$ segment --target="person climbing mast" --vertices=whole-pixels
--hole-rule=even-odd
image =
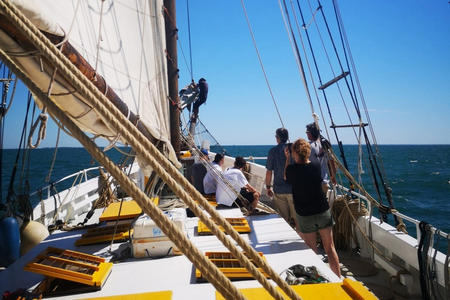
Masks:
[[[192,103],[193,105],[193,112],[190,116],[191,121],[196,121],[199,113],[199,108],[202,104],[206,102],[208,93],[208,84],[204,78],[200,78],[200,79],[197,85],[194,80],[187,86],[180,90],[179,94],[180,98],[180,103],[179,108],[182,109],[187,108],[190,114]]]
[[[193,108],[193,113],[191,117],[191,120],[197,119],[199,111],[199,107],[204,103],[206,102],[208,93],[208,84],[204,78],[200,78],[199,83],[198,81],[197,87],[199,92],[198,97],[199,98],[194,101]]]

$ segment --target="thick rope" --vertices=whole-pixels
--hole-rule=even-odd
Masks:
[[[7,0],[0,2],[0,6],[8,17],[30,40],[46,57],[53,64],[70,80],[81,94],[95,106],[97,111],[104,119],[109,121],[110,126],[116,129],[144,159],[172,189],[211,230],[231,252],[276,299],[284,299],[281,295],[256,268],[250,261],[220,230],[215,223],[223,227],[228,234],[236,241],[256,264],[262,268],[292,299],[301,299],[288,285],[257,253],[232,227],[207,201],[157,149],[127,120],[123,114],[106,99],[93,85],[56,47],[13,6]],[[196,204],[188,193],[194,196],[205,210],[211,215],[215,222],[209,219]],[[139,138],[143,145],[134,137]]]
[[[34,149],[38,147],[43,139],[45,139],[46,135],[47,122],[48,118],[47,110],[45,107],[35,122],[31,127],[28,139],[28,146],[29,148]],[[37,139],[35,144],[33,144],[32,139],[34,132],[36,129],[38,124],[40,124]]]
[[[72,133],[89,152],[98,161],[110,172],[119,183],[139,204],[145,213],[149,215],[161,229],[175,244],[200,270],[205,276],[217,289],[221,293],[229,299],[245,299],[241,293],[236,288],[223,274],[216,266],[199,251],[179,228],[166,216],[154,204],[114,163],[76,126],[74,122],[67,117],[64,112],[59,109],[17,66],[5,53],[4,51],[0,49],[0,56],[10,69],[16,74],[39,99],[45,103],[51,114],[56,116]]]

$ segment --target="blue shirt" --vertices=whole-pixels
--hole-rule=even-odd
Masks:
[[[284,171],[286,160],[284,152],[284,148],[286,147],[286,143],[281,143],[276,146],[270,149],[269,152],[266,164],[266,169],[273,172],[274,178],[273,185],[273,189],[274,193],[281,194],[292,194],[292,189],[291,185],[287,183],[284,179]]]

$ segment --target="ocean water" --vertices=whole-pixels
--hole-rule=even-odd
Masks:
[[[384,167],[387,180],[392,189],[393,199],[395,208],[402,213],[417,220],[427,222],[446,233],[450,233],[450,145],[380,145],[379,149]],[[224,146],[227,153],[232,156],[257,157],[265,157],[272,146],[261,145],[257,146]],[[348,145],[343,147],[350,171],[355,176],[357,168],[358,147],[354,145]],[[364,168],[363,179],[364,185],[370,194],[375,195],[369,168]],[[416,237],[416,227],[410,223],[405,221],[409,235]],[[255,160],[256,163],[265,165],[266,160]],[[388,219],[390,225],[394,223],[391,215]],[[447,242],[441,241],[442,246]],[[335,154],[339,153],[335,147]]]
[[[379,148],[388,181],[393,191],[394,205],[400,212],[418,220],[427,222],[447,233],[450,233],[450,145],[381,145]],[[14,182],[14,191],[17,195],[22,193],[27,179],[29,180],[30,192],[49,184],[45,180],[48,174],[54,152],[54,148],[32,149],[29,153],[29,163],[23,161],[23,152],[20,156]],[[98,166],[84,148],[59,148],[55,165],[52,172],[50,183],[82,169]],[[1,201],[5,202],[12,171],[16,160],[17,150],[13,149],[3,150],[1,174]],[[242,146],[234,145],[224,147],[228,155],[235,156],[242,156],[265,157],[272,145]],[[349,167],[352,172],[356,170],[358,147],[350,145],[344,147]],[[369,169],[365,169],[364,180],[368,192],[373,192],[370,182]],[[113,149],[108,152],[111,158],[117,162],[123,157],[120,153]],[[410,235],[415,236],[415,227],[406,222]],[[64,186],[58,186],[58,192],[71,186],[71,181]],[[257,160],[254,162],[265,165],[265,160]],[[211,151],[216,150],[213,145]]]

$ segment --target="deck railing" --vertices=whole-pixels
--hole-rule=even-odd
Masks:
[[[94,172],[92,171],[97,170],[101,167],[99,166],[95,167],[93,167],[86,169],[80,171],[67,176],[56,181],[46,186],[41,188],[30,194],[30,197],[38,195],[40,193],[44,194],[44,190],[45,192],[46,190],[47,198],[51,198],[51,191],[52,187],[69,179],[74,177],[78,177],[82,174],[83,181],[79,182],[80,183],[85,182],[89,180],[88,173],[89,172]],[[94,177],[98,175],[93,176]]]

